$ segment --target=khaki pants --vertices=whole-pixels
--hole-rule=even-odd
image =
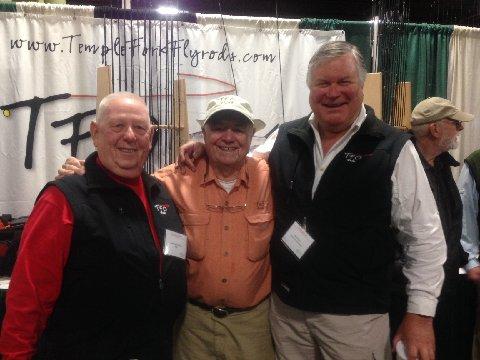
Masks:
[[[274,360],[274,354],[268,316],[269,312],[269,300],[267,299],[250,311],[234,313],[222,318],[215,317],[211,312],[194,305],[187,303],[185,315],[177,325],[178,329],[175,345],[174,354],[174,360]]]
[[[276,359],[281,360],[391,360],[391,353],[389,335],[389,323],[388,314],[356,315],[337,315],[317,313],[302,311],[285,304],[273,293],[271,299],[271,311],[270,318],[275,347]]]

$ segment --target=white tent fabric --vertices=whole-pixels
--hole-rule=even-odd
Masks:
[[[455,26],[450,41],[450,49],[448,79],[447,96],[452,102],[464,111],[474,114],[475,118],[471,123],[465,124],[465,128],[461,134],[459,148],[452,151],[452,155],[458,160],[462,162],[469,154],[480,147],[480,73],[479,69],[480,49],[480,29],[460,26]],[[458,176],[460,169],[453,169],[455,175]]]
[[[136,34],[144,34],[143,22],[134,22],[131,29],[128,21],[117,26],[119,20],[113,20],[114,26],[110,26],[110,20],[92,17],[93,8],[51,5],[27,4],[18,13],[0,13],[0,112],[0,213],[10,213],[15,216],[28,215],[39,189],[56,175],[56,170],[70,154],[73,148],[72,140],[78,140],[78,157],[85,158],[93,149],[91,140],[77,136],[87,133],[89,124],[94,116],[96,88],[96,68],[102,64],[102,51],[108,51],[107,64],[112,62],[110,43],[104,44],[104,38],[115,40],[114,52],[131,51],[131,43],[123,43]],[[343,31],[298,30],[297,22],[287,21],[277,31],[276,22],[242,19],[253,26],[242,27],[237,18],[236,25],[223,27],[215,23],[203,24],[182,23],[174,30],[176,42],[170,42],[170,46],[178,46],[180,62],[179,71],[187,83],[187,102],[190,133],[200,131],[196,120],[203,118],[207,102],[221,93],[235,93],[233,71],[238,94],[250,102],[256,116],[267,122],[267,128],[255,135],[264,136],[280,122],[304,116],[309,112],[307,88],[305,78],[308,61],[316,49],[329,40],[344,40]],[[144,95],[144,88],[151,80],[143,78],[145,57],[167,46],[163,43],[152,46],[142,38],[137,39],[133,63],[122,60],[121,67],[134,68],[142,84],[136,79],[135,92]],[[118,85],[119,55],[114,56],[115,81]],[[166,22],[151,21],[150,26],[158,31]],[[229,49],[224,49],[228,38]],[[166,99],[163,91],[159,97]],[[165,89],[161,83],[158,89]]]

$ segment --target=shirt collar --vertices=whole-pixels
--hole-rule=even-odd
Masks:
[[[204,175],[204,179],[201,185],[206,185],[211,182],[215,182],[218,183],[217,180],[218,180],[212,167],[209,163],[207,158],[206,163]],[[246,169],[247,158],[245,158],[245,160],[239,172],[239,177],[238,175],[237,181],[234,187],[235,187],[239,184],[243,184],[246,187],[248,187],[248,175]]]
[[[444,167],[457,167],[461,164],[447,151],[443,152],[436,157],[434,161],[434,166],[430,165],[430,164],[425,158],[422,153],[419,149],[417,145],[414,137],[413,136],[412,141],[416,149],[423,166],[427,170],[440,169]]]

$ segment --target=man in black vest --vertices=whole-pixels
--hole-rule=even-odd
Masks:
[[[0,352],[5,358],[78,359],[170,359],[172,355],[172,330],[174,321],[183,308],[186,298],[185,265],[186,238],[174,204],[161,184],[142,171],[151,146],[152,131],[147,107],[141,98],[131,93],[116,93],[108,96],[100,103],[96,121],[91,123],[90,130],[97,152],[92,153],[85,161],[86,174],[72,176],[47,184],[40,194],[24,231],[7,298],[7,310],[0,339]]]
[[[409,359],[434,359],[435,345],[432,322],[443,279],[442,265],[446,256],[445,242],[435,202],[419,157],[407,133],[402,133],[378,120],[371,109],[363,104],[363,88],[366,72],[359,50],[348,42],[325,43],[311,58],[307,75],[311,115],[282,125],[269,157],[276,214],[271,250],[273,284],[271,323],[278,359],[387,359],[391,358],[388,319],[390,279],[395,238],[403,245],[407,260],[403,270],[407,278],[408,310],[393,343],[404,342]]]
[[[467,264],[467,255],[463,250],[460,241],[462,226],[462,205],[459,192],[452,175],[451,167],[460,165],[447,151],[457,148],[459,134],[463,129],[463,123],[473,120],[473,115],[461,111],[449,100],[438,97],[432,97],[420,102],[413,110],[411,124],[414,137],[413,141],[418,152],[437,205],[447,246],[447,259],[444,265],[445,278],[434,321],[434,328],[436,340],[436,360],[462,359],[466,360],[471,359],[473,332],[475,317],[475,301],[476,293],[474,284],[467,279],[466,275],[459,274],[459,270]]]

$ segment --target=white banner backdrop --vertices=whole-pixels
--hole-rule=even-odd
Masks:
[[[84,159],[93,149],[88,132],[90,121],[94,119],[96,88],[96,68],[102,65],[102,59],[113,66],[115,83],[127,73],[127,84],[135,82],[134,91],[142,95],[149,86],[157,87],[160,98],[165,99],[164,79],[159,78],[159,68],[166,69],[159,55],[169,53],[178,59],[177,70],[187,82],[187,99],[190,133],[200,131],[196,120],[202,118],[207,102],[221,93],[235,93],[234,82],[239,95],[249,100],[256,115],[267,123],[267,127],[256,136],[264,136],[280,122],[297,118],[309,113],[308,96],[305,78],[308,61],[315,50],[325,41],[345,39],[342,31],[319,31],[294,29],[289,20],[278,27],[265,28],[264,24],[241,26],[241,19],[225,28],[215,23],[205,24],[180,23],[170,30],[175,41],[166,44],[163,37],[166,22],[151,21],[148,25],[152,35],[146,39],[143,22],[115,22],[112,27],[108,20],[62,14],[0,13],[0,108],[3,112],[0,116],[0,213],[10,213],[16,216],[27,215],[30,211],[37,194],[46,182],[54,178],[57,168],[72,154]],[[155,100],[151,107],[160,107],[163,101]],[[281,82],[283,86],[283,107],[282,102]],[[122,53],[133,55],[123,57]]]
[[[459,148],[450,152],[460,163],[471,153],[479,148],[480,140],[480,89],[479,85],[480,81],[479,61],[480,57],[480,29],[460,26],[455,26],[450,41],[449,71],[448,76],[447,97],[457,106],[463,110],[474,115],[475,119],[470,123],[464,125],[465,129],[461,133]],[[455,176],[459,175],[460,168],[452,168]]]

